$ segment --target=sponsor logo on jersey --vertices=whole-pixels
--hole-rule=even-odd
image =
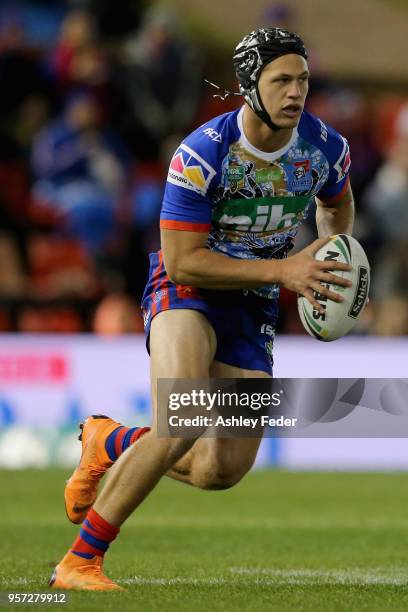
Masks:
[[[327,142],[328,136],[328,132],[327,127],[320,118],[319,121],[321,130],[320,135],[321,139],[325,142]]]
[[[287,174],[288,190],[291,192],[303,192],[311,189],[313,183],[310,164],[310,159],[295,162],[290,166],[285,169]]]
[[[277,168],[263,168],[255,170],[255,180],[258,185],[267,183],[268,184],[281,179],[281,171]]]
[[[303,218],[305,210],[310,202],[310,196],[290,196],[286,197],[280,197],[252,199],[237,199],[225,200],[220,203],[213,212],[212,220],[215,225],[221,227],[226,230],[238,231],[261,232],[272,232],[285,229],[290,228]]]
[[[214,141],[217,142],[221,143],[222,141],[222,135],[212,128],[208,127],[210,128],[206,128],[203,132],[205,134]]]
[[[340,182],[344,178],[348,172],[351,164],[350,154],[348,145],[347,141],[343,138],[343,148],[340,156],[334,165],[334,167],[337,172],[337,178],[336,183]]]
[[[171,161],[167,180],[171,183],[199,193],[205,195],[212,179],[215,176],[216,172],[205,160],[192,149],[183,143],[177,150]]]

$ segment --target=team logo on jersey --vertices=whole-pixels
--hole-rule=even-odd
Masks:
[[[227,170],[227,182],[232,192],[234,192],[244,187],[245,183],[245,168],[242,166],[236,166],[230,165]]]
[[[339,158],[334,165],[334,168],[337,172],[337,179],[336,183],[338,183],[345,177],[349,170],[351,163],[350,153],[347,141],[343,138],[343,148],[341,154]]]
[[[199,193],[205,195],[212,179],[215,176],[216,172],[205,160],[187,145],[182,144],[177,150],[171,161],[167,180],[171,183]]]
[[[288,191],[293,192],[303,192],[311,189],[313,182],[310,164],[310,159],[295,162],[286,168],[288,183]]]

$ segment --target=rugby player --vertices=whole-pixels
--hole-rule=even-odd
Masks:
[[[213,118],[184,139],[171,160],[161,215],[162,250],[151,255],[150,275],[142,304],[151,362],[152,398],[154,417],[151,429],[126,428],[106,416],[89,417],[82,426],[82,457],[79,465],[68,482],[65,491],[66,512],[71,521],[83,524],[79,535],[54,572],[49,584],[54,588],[93,590],[112,590],[121,588],[102,573],[103,556],[125,521],[165,474],[202,489],[225,489],[237,483],[251,468],[258,450],[260,439],[159,438],[156,434],[157,414],[167,406],[157,406],[157,380],[161,378],[232,378],[269,377],[273,374],[271,349],[277,318],[277,301],[280,285],[307,298],[320,311],[315,292],[339,302],[343,298],[322,283],[347,286],[351,283],[334,273],[351,268],[344,263],[315,261],[314,254],[333,233],[352,234],[354,206],[348,175],[350,160],[346,139],[304,109],[309,77],[306,48],[297,35],[278,28],[262,28],[246,36],[235,49],[233,61],[245,104],[238,110]],[[314,199],[317,203],[316,221],[319,238],[297,254],[287,257],[298,229]],[[96,500],[99,479],[114,463],[105,487]]]

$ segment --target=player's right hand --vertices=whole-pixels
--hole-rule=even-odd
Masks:
[[[315,297],[314,292],[325,296],[329,299],[338,302],[343,301],[343,297],[339,294],[332,291],[321,283],[332,284],[347,287],[352,285],[351,281],[336,275],[331,272],[338,270],[348,271],[352,268],[349,264],[333,261],[321,261],[314,259],[315,253],[331,239],[329,237],[318,239],[301,251],[280,262],[279,284],[282,286],[303,296],[311,303],[314,308],[320,312],[324,310]]]

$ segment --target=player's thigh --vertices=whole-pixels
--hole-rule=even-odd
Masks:
[[[150,346],[151,368],[152,401],[155,418],[157,411],[157,381],[161,378],[173,379],[208,378],[216,349],[216,337],[213,329],[207,318],[200,311],[185,309],[174,309],[165,311],[157,314],[152,321],[150,331]]]
[[[210,371],[210,376],[213,378],[271,378],[271,375],[264,371],[258,370],[245,369],[217,361],[213,361]]]
[[[235,476],[239,480],[252,466],[256,458],[260,443],[262,438],[201,438],[197,440],[194,446],[194,451],[205,460],[206,468],[212,470],[214,474],[223,475],[226,479],[231,478],[233,481]],[[271,376],[265,372],[256,370],[245,369],[219,362],[214,361],[210,369],[210,376],[213,378],[271,378]]]

